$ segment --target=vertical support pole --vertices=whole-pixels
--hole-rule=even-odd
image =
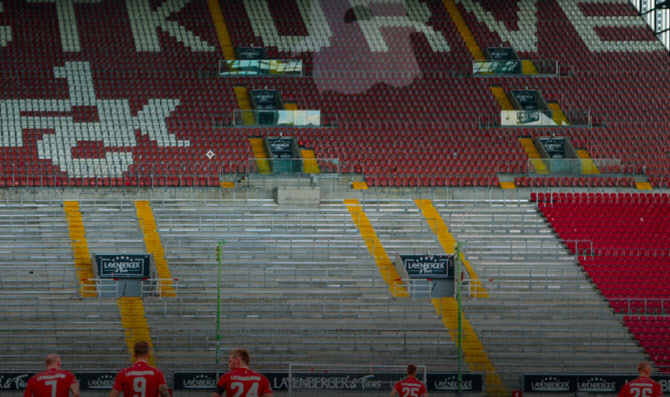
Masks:
[[[217,292],[217,305],[216,328],[216,344],[215,361],[215,365],[216,379],[220,378],[219,377],[220,351],[220,342],[221,338],[220,329],[221,303],[221,278],[222,266],[223,246],[226,242],[222,240],[218,244],[216,250],[218,265]]]
[[[463,360],[462,339],[462,308],[461,293],[462,289],[461,274],[461,245],[457,241],[455,253],[456,257],[455,263],[456,267],[456,272],[457,304],[458,309],[457,330],[457,336],[458,358],[457,369],[458,373],[457,377],[458,385],[458,396],[461,396],[463,392],[462,387],[462,364]]]

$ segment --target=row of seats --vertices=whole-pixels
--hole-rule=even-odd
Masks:
[[[222,56],[216,49],[218,40],[207,5],[193,2],[172,13],[169,19],[184,30],[178,35],[164,26],[145,30],[139,38],[126,22],[129,10],[124,4],[74,4],[75,14],[70,16],[78,27],[82,57],[93,71],[89,85],[84,69],[73,68],[67,81],[58,70],[68,65],[62,56],[61,34],[53,7],[33,4],[25,16],[12,6],[5,9],[4,18],[16,21],[15,36],[32,38],[13,42],[5,49],[13,54],[18,48],[35,58],[28,69],[19,56],[0,59],[4,75],[16,83],[0,86],[0,100],[79,100],[87,110],[48,117],[74,117],[95,125],[101,121],[101,100],[128,101],[129,117],[136,117],[152,100],[166,111],[151,118],[155,130],[139,131],[141,138],[107,139],[105,146],[125,146],[133,155],[133,165],[148,164],[167,157],[177,161],[184,152],[188,161],[201,158],[212,147],[217,147],[217,160],[226,162],[254,156],[246,138],[253,134],[294,134],[320,158],[340,158],[350,170],[378,174],[372,167],[381,157],[399,166],[387,167],[389,178],[402,171],[431,178],[437,172],[444,181],[456,174],[479,174],[470,184],[497,184],[498,173],[525,173],[527,157],[517,138],[521,136],[546,136],[556,132],[569,138],[575,146],[587,149],[592,157],[621,158],[624,169],[647,174],[653,186],[669,185],[666,159],[670,143],[664,136],[670,125],[664,97],[670,86],[667,57],[660,51],[627,53],[591,49],[555,2],[519,3],[514,7],[492,4],[485,8],[512,30],[521,28],[534,32],[535,48],[514,45],[521,54],[540,60],[554,60],[574,72],[568,79],[523,77],[484,79],[460,78],[455,71],[471,69],[471,57],[442,2],[407,3],[407,12],[430,28],[420,32],[416,28],[387,28],[382,40],[360,34],[359,23],[333,17],[351,11],[347,4],[321,4],[324,16],[315,8],[309,17],[302,15],[298,3],[250,2],[235,0],[220,3],[234,46],[266,46],[271,56],[305,60],[306,78],[237,77],[229,79],[211,77]],[[560,129],[482,129],[479,121],[499,119],[499,106],[489,89],[493,82],[508,90],[528,86],[541,90],[546,100],[559,102],[564,110],[589,110],[600,127]],[[245,85],[248,89],[275,87],[302,109],[319,109],[334,129],[286,128],[258,130],[220,128],[231,121],[237,102],[232,85]],[[48,137],[56,129],[43,113],[35,126],[42,135],[20,145],[18,135],[4,143],[19,151],[10,161],[35,159],[35,145],[48,146],[39,158],[41,162],[62,165],[73,178],[85,175],[81,168],[66,166],[67,155],[58,150],[72,148],[78,157],[102,157],[101,150],[79,151],[78,145],[99,139],[80,122],[77,142],[61,143]],[[462,2],[457,5],[481,47],[505,45],[503,29],[488,23],[477,2]],[[633,187],[633,178],[580,178],[518,178],[519,186],[566,186]],[[143,138],[165,146],[158,156],[147,153],[137,156]],[[32,18],[45,26],[39,37],[18,25]],[[168,135],[195,146],[188,151],[157,133],[164,124]],[[633,7],[618,5],[607,16],[635,16]],[[159,48],[143,51],[137,45],[157,33]],[[610,28],[604,35],[615,39],[628,33],[637,40],[640,30],[615,32]],[[124,112],[111,112],[107,117],[129,124]],[[234,147],[215,137],[232,135],[236,136]],[[308,45],[310,41],[324,44],[305,51],[295,46]],[[378,15],[384,23],[395,24],[392,15]],[[101,6],[111,18],[97,20]],[[648,124],[634,124],[642,111]],[[370,44],[388,47],[388,52],[370,49]],[[133,17],[147,11],[132,6]],[[581,6],[574,12],[599,13]],[[487,163],[478,163],[479,159],[492,159]],[[326,19],[318,25],[315,18]],[[406,140],[396,139],[400,132]]]
[[[599,177],[595,176],[587,177],[582,176],[578,177],[570,176],[564,177],[515,177],[515,185],[521,187],[634,187],[636,184],[635,179],[631,177]]]
[[[628,314],[624,321],[658,366],[666,368],[670,362],[666,355],[670,348],[670,341],[659,338],[649,338],[645,335],[657,333],[656,322],[665,324],[666,320],[662,315],[670,315],[670,266],[667,261],[670,256],[670,229],[666,224],[667,216],[670,212],[670,196],[666,193],[647,194],[637,193],[586,193],[540,192],[531,195],[531,201],[538,202],[538,207],[559,236],[573,253],[579,254],[579,263],[616,312]],[[632,314],[643,313],[645,321]],[[648,314],[652,314],[653,322],[647,319]]]

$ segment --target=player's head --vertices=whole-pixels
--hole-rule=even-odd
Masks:
[[[61,360],[58,354],[50,354],[46,356],[45,360],[45,364],[48,369],[53,368],[60,368],[61,364]]]
[[[413,364],[409,364],[407,367],[407,375],[412,376],[416,376],[417,370],[417,366]]]
[[[245,368],[249,365],[250,361],[250,356],[247,350],[242,348],[238,348],[231,351],[229,358],[229,367],[232,371],[232,369],[241,368]]]
[[[641,361],[637,366],[638,373],[642,376],[651,377],[652,367],[650,363],[646,361]]]
[[[134,346],[134,351],[133,349],[135,360],[141,359],[145,359],[149,356],[150,348],[148,342],[144,341],[137,341]]]

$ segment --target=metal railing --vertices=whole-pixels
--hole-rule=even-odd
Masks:
[[[387,352],[391,349],[404,352],[421,352],[434,355],[456,354],[456,347],[447,330],[413,329],[404,329],[377,327],[371,329],[349,328],[345,325],[328,328],[293,328],[273,327],[268,329],[250,328],[246,327],[240,328],[231,325],[224,328],[221,335],[223,340],[232,340],[243,341],[245,346],[249,346],[256,351],[282,351],[286,352],[306,350],[313,351],[337,351],[341,350],[380,351]],[[158,350],[190,350],[197,349],[210,350],[213,338],[212,330],[183,329],[152,329],[152,344]]]
[[[57,269],[49,269],[46,267],[39,269],[30,269],[28,265],[23,268],[0,268],[0,292],[11,289],[11,294],[35,293],[36,291],[41,293],[48,292],[50,288],[67,289],[76,288],[76,273],[73,267],[62,266]]]
[[[472,75],[476,77],[516,76],[532,77],[535,76],[539,77],[546,76],[558,76],[560,73],[559,65],[557,60],[523,60],[519,59],[497,60],[488,59],[486,60],[473,60]],[[523,74],[523,65],[524,61],[530,64],[535,68],[536,73]]]
[[[89,278],[79,285],[79,294],[83,296],[91,293],[95,293],[99,296],[107,296],[112,297],[117,296],[126,296],[124,291],[120,287],[122,281],[118,279],[113,279]],[[156,296],[160,295],[162,290],[166,288],[174,288],[176,294],[179,294],[179,284],[178,279],[147,278],[141,280],[140,295],[142,297]]]
[[[305,288],[322,288],[331,289],[335,292],[340,290],[349,291],[382,287],[386,286],[381,275],[382,272],[388,272],[388,269],[379,269],[374,266],[368,266],[362,269],[342,268],[309,268],[305,269],[288,265],[277,265],[259,270],[246,270],[242,271],[225,269],[226,264],[224,259],[224,269],[222,273],[222,288],[283,288],[288,283],[296,287]],[[176,288],[181,291],[188,289],[190,294],[196,293],[211,294],[211,291],[202,291],[203,283],[207,285],[216,283],[216,278],[203,276],[205,278],[190,277],[176,281]]]
[[[611,309],[604,300],[591,300],[578,297],[563,297],[548,297],[540,302],[532,302],[521,299],[506,300],[500,299],[463,300],[463,310],[467,313],[476,313],[484,319],[515,320],[520,321],[523,315],[538,317],[552,321],[559,320],[581,319],[585,320],[608,319],[612,317]],[[566,311],[566,307],[571,308]]]
[[[132,337],[133,331],[120,328],[116,328],[107,326],[98,328],[49,326],[40,328],[32,326],[28,328],[13,327],[0,329],[0,340],[5,346],[3,350],[13,353],[23,353],[38,351],[45,352],[56,348],[59,352],[70,351],[74,352],[91,351],[119,351],[128,352],[125,343],[118,343],[128,336]]]
[[[550,158],[543,158],[541,159],[529,159],[527,163],[527,176],[585,176],[583,175],[602,177],[621,177],[625,175],[638,174],[637,170],[634,165],[624,164],[622,159],[600,158],[579,159],[571,158],[556,159]]]
[[[235,109],[232,116],[234,126],[269,127],[283,126],[298,127],[322,127],[322,115],[320,110],[257,110]]]
[[[530,240],[521,238],[517,239],[512,239],[500,238],[493,241],[470,238],[464,245],[464,251],[466,259],[472,256],[478,257],[487,255],[486,250],[490,251],[500,258],[513,259],[532,259],[543,260],[556,259],[569,254],[565,246],[560,241],[553,239]]]
[[[221,298],[222,306],[226,308],[222,313],[222,317],[228,318],[291,319],[317,318],[330,319],[354,318],[401,319],[419,319],[427,317],[431,318],[439,316],[435,310],[423,300],[419,301],[411,299],[396,299],[386,295],[375,297],[360,298],[348,296],[313,296],[308,293],[303,293],[289,298],[268,296],[246,297],[242,299],[238,296],[225,296]],[[159,298],[148,298],[145,302],[145,310],[149,313],[158,321],[162,319],[207,319],[216,318],[215,307],[212,303],[215,298],[211,296],[192,296],[165,299]]]
[[[299,255],[301,259],[310,258],[314,260],[323,257],[324,251],[340,250],[346,250],[347,256],[363,259],[368,259],[368,248],[358,240],[310,239],[293,239],[267,238],[259,239],[255,237],[247,239],[239,235],[234,241],[232,237],[227,240],[224,259],[261,259],[270,261],[282,259],[286,260],[288,256]],[[173,256],[179,258],[181,252],[187,252],[204,248],[210,248],[216,245],[219,239],[213,238],[209,240],[187,240],[180,238],[174,239],[168,235],[163,235],[163,245],[166,252],[174,252]],[[213,258],[212,253],[202,252],[207,257]]]
[[[37,319],[54,320],[56,315],[60,319],[66,318],[68,320],[76,318],[98,318],[102,319],[104,314],[109,311],[114,316],[118,316],[118,308],[115,301],[104,301],[95,299],[61,298],[34,296],[23,296],[19,295],[14,297],[4,296],[0,306],[0,319],[5,320],[14,320],[18,317],[19,320],[30,319]]]
[[[544,290],[559,291],[567,290],[571,291],[578,290],[593,290],[593,285],[589,280],[575,269],[568,269],[566,276],[566,269],[561,267],[557,268],[535,267],[530,266],[523,268],[504,266],[506,267],[485,267],[480,274],[485,275],[486,280],[485,286],[493,295],[497,291],[513,290],[517,292],[526,291],[540,291]]]
[[[670,314],[670,298],[646,298],[616,297],[607,298],[614,309],[618,312],[624,314],[643,315]]]
[[[467,214],[449,212],[441,216],[447,219],[447,223],[451,232],[457,232],[466,233],[466,228],[475,228],[479,229],[484,226],[490,228],[491,233],[499,232],[502,230],[509,234],[512,230],[518,230],[520,234],[535,232],[548,229],[547,223],[539,214],[495,213],[490,214],[490,224],[481,224],[483,218],[489,216],[484,214]],[[476,215],[477,219],[480,224],[473,226],[473,221],[467,217]],[[460,222],[456,218],[460,218]]]
[[[330,230],[334,228],[341,229],[342,233],[347,233],[356,228],[349,213],[333,214],[314,214],[310,216],[303,212],[273,212],[263,214],[252,214],[237,212],[225,214],[215,213],[205,215],[199,214],[178,215],[158,213],[156,217],[156,225],[162,232],[167,231],[171,232],[218,231],[249,229],[254,232],[260,230],[272,232],[295,232],[296,230],[300,232],[317,231],[324,229]]]
[[[480,339],[489,351],[512,352],[524,352],[556,354],[560,351],[566,353],[597,353],[616,352],[615,348],[626,347],[633,349],[635,345],[631,343],[625,329],[613,330],[591,329],[585,328],[576,330],[567,329],[557,330],[503,330],[497,329],[491,330],[479,329],[477,333]]]

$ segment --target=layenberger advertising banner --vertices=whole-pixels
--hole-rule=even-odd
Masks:
[[[637,378],[638,375],[548,375],[524,375],[524,392],[579,392],[602,393],[617,393],[626,382]],[[653,378],[662,385],[664,394],[670,391],[670,376],[654,376]]]
[[[404,373],[391,374],[347,373],[295,373],[293,382],[296,387],[338,390],[390,390],[391,384],[406,377]],[[193,372],[189,373],[174,373],[174,389],[201,389],[214,390],[217,381],[215,373],[200,373]],[[427,374],[427,387],[428,391],[458,391],[458,374]],[[269,373],[263,373],[269,379],[272,390],[289,390],[289,374],[285,372]],[[467,391],[482,391],[482,376],[478,374],[462,374],[462,390]],[[390,383],[388,379],[393,379]]]

